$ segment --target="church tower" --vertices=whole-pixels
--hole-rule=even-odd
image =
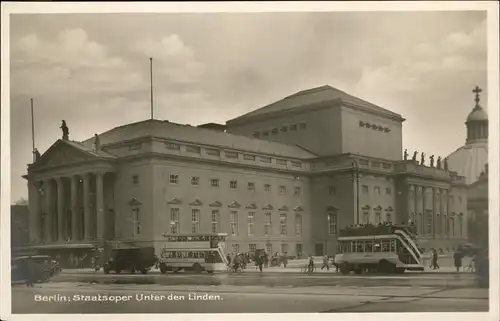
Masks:
[[[475,94],[475,106],[471,112],[468,116],[465,123],[467,128],[467,135],[466,144],[473,144],[479,142],[486,142],[488,138],[488,116],[481,106],[479,104],[480,99],[479,95],[482,90],[476,86],[473,91]]]

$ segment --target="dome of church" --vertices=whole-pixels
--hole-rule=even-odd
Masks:
[[[477,121],[488,121],[488,116],[481,106],[477,105],[471,112],[468,116],[466,122]]]
[[[464,176],[466,180],[466,184],[474,183],[480,177],[481,173],[485,170],[485,166],[488,161],[488,146],[487,142],[480,143],[468,144],[459,148],[447,157],[449,169],[456,172],[461,176]]]
[[[488,161],[488,115],[479,104],[480,99],[479,94],[482,90],[476,86],[473,91],[475,94],[475,106],[468,116],[466,122],[467,132],[467,136],[465,145],[459,148],[448,156],[448,166],[451,171],[457,172],[460,176],[464,176],[466,180],[466,184],[472,184],[480,177],[481,173],[485,170],[485,166]]]

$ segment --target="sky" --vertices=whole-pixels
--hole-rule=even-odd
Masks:
[[[27,183],[22,177],[32,159],[31,138],[30,97],[34,98],[36,148],[43,154],[61,135],[60,122],[65,119],[70,131],[70,139],[81,141],[120,125],[150,118],[149,57],[153,57],[155,118],[185,124],[197,125],[208,122],[221,123],[302,90],[326,84],[400,114],[406,119],[403,125],[403,148],[442,156],[446,156],[465,143],[465,119],[474,106],[473,87],[482,87],[481,105],[487,110],[486,13],[478,11],[458,12],[352,12],[137,14],[35,14],[11,15],[10,57],[11,61],[11,201],[27,197]]]

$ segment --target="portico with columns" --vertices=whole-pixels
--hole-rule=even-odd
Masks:
[[[112,194],[114,193],[115,170],[114,157],[88,149],[78,143],[65,140],[58,140],[48,151],[32,164],[28,165],[28,174],[24,177],[28,180],[30,207],[30,242],[39,249],[53,249],[92,248],[102,246],[106,241],[113,237],[114,225],[114,217],[110,217],[114,207]]]

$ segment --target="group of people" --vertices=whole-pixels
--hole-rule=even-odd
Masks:
[[[268,269],[269,265],[274,266],[282,266],[286,268],[288,261],[288,257],[286,252],[281,254],[277,252],[271,256],[267,253],[263,251],[260,251],[253,255],[253,256],[248,253],[238,253],[232,257],[229,253],[227,256],[228,265],[232,267],[235,270],[241,269],[245,269],[249,263],[253,261],[256,267],[262,272],[264,267]]]
[[[455,266],[457,272],[459,272],[462,267],[463,259],[466,255],[460,251],[456,251],[453,255],[454,263],[454,268]],[[433,270],[440,269],[440,267],[438,263],[439,257],[439,255],[436,249],[432,249],[431,252],[431,262],[429,268],[432,268]],[[475,269],[476,255],[473,255],[471,261],[472,269]]]

